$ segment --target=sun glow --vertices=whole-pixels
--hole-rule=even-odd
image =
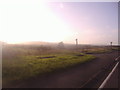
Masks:
[[[16,6],[12,6],[12,5],[7,7],[7,8],[8,9],[4,8],[3,15],[3,19],[1,19],[5,22],[1,25],[2,29],[0,37],[1,40],[10,43],[18,43],[28,41],[40,41],[53,42],[57,42],[62,41],[68,38],[72,33],[66,23],[65,23],[52,13],[49,8],[48,9],[43,2],[43,4],[37,5],[27,5],[19,6],[21,5]]]

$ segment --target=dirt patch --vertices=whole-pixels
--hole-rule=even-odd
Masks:
[[[79,55],[75,55],[78,56],[85,56],[81,54],[77,54]]]
[[[51,58],[55,58],[57,56],[48,56],[46,57],[37,57],[38,59],[42,59]]]
[[[84,53],[87,54],[93,54],[95,53],[89,52]]]

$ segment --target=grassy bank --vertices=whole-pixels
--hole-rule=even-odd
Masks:
[[[88,50],[90,49],[84,51],[84,53],[89,54],[89,53],[92,54],[97,54],[110,52],[113,50],[101,48],[96,48],[98,49],[92,49]]]
[[[67,54],[61,53],[63,54],[59,54],[43,55],[31,55],[19,56],[12,58],[8,59],[10,60],[4,59],[3,62],[3,71],[2,76],[3,74],[3,84],[4,84],[8,83],[12,81],[21,80],[36,76],[36,75],[41,74],[42,74],[55,71],[59,69],[62,69],[67,68],[74,65],[81,63],[84,63],[91,60],[95,58],[94,56],[89,55],[85,55],[78,53],[71,53]]]
[[[119,48],[115,47],[110,48],[112,47],[106,47],[102,48],[104,47],[101,47],[97,48],[93,48],[85,49],[84,48],[83,53],[90,54],[98,54],[107,53],[115,51],[118,51],[118,49]]]

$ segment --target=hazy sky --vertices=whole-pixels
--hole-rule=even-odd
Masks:
[[[77,38],[79,39],[79,43],[83,43],[98,44],[106,44],[112,41],[112,42],[117,43],[118,41],[118,3],[112,2],[89,2],[91,3],[86,2],[82,3],[82,2],[70,2],[68,3],[53,3],[53,4],[49,6],[52,7],[52,11],[65,22],[69,25],[73,32],[75,32],[75,33],[71,39]],[[59,4],[61,5],[62,9],[58,8]]]
[[[0,40],[8,42],[11,43],[15,43],[27,41],[39,41],[58,42],[62,41],[65,43],[75,43],[75,39],[77,38],[79,42],[79,44],[109,44],[109,42],[113,42],[113,44],[117,44],[118,42],[118,3],[116,2],[65,2],[60,2],[54,3],[50,2],[52,3],[29,4],[16,4],[2,5],[0,6],[1,10],[1,19],[2,23],[1,24],[2,32],[0,36]]]

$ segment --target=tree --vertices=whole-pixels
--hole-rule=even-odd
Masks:
[[[64,43],[63,42],[59,42],[58,45],[59,48],[62,49],[64,48]]]

